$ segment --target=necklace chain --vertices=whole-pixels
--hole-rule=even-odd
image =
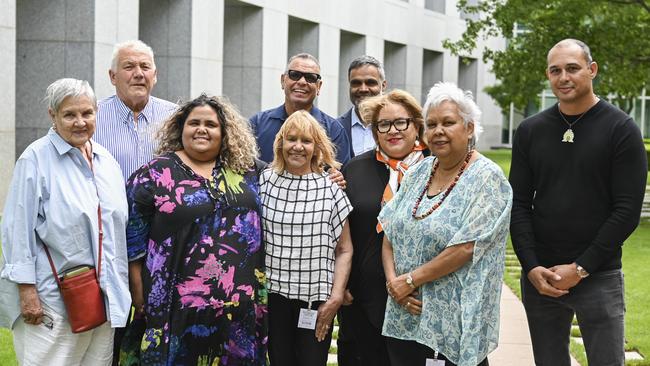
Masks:
[[[428,181],[418,199],[417,199],[412,211],[412,217],[417,220],[421,220],[427,217],[433,213],[443,202],[453,189],[457,183],[467,166],[473,154],[474,150],[470,150],[467,154],[462,165],[454,179],[451,184],[445,191],[439,201],[434,204],[431,208],[421,215],[416,214],[418,209],[424,196],[427,192],[434,178],[437,169],[439,165],[439,160],[436,161],[432,168],[431,174]]]
[[[573,125],[574,125],[592,108],[587,109],[586,111],[579,115],[579,116],[577,119],[570,123],[565,117],[560,108],[559,102],[558,104],[558,111],[563,121],[568,125],[569,129],[571,129]]]

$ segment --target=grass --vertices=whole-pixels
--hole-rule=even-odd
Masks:
[[[13,344],[12,334],[10,330],[5,328],[0,328],[0,365],[5,366],[13,366],[18,365],[16,360],[14,351]],[[2,250],[0,246],[0,257],[2,254]]]
[[[646,359],[642,361],[627,361],[625,366],[650,366],[650,281],[646,280],[650,277],[650,251],[650,222],[644,220],[625,243],[623,249],[623,270],[625,274],[625,285],[626,317],[625,324],[626,350],[636,350]],[[509,173],[511,151],[505,149],[482,152],[482,154],[494,161],[503,169],[507,177]],[[520,273],[514,269],[507,269],[504,276],[504,282],[521,298],[519,279]],[[572,340],[570,345],[571,353],[581,365],[587,365],[584,347],[578,343]],[[514,254],[510,240],[508,240],[506,265],[517,265],[511,260]]]

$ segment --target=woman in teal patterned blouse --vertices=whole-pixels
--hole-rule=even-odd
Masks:
[[[425,106],[425,139],[433,156],[425,159],[408,171],[397,194],[381,211],[379,219],[385,233],[382,254],[389,296],[383,328],[392,365],[454,365],[465,366],[488,365],[487,354],[497,347],[499,322],[499,303],[512,194],[509,184],[498,166],[474,150],[474,145],[482,129],[479,120],[481,114],[471,95],[450,83],[438,83],[430,90]]]

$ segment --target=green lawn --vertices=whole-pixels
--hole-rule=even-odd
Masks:
[[[647,360],[635,362],[627,362],[626,365],[645,366],[650,366],[650,280],[650,265],[650,222],[644,221],[625,243],[623,249],[623,270],[625,274],[625,296],[627,312],[626,317],[626,350],[635,349],[644,356]],[[501,149],[481,153],[496,162],[504,171],[507,177],[510,167],[511,150]],[[504,281],[520,297],[518,274],[506,271]],[[571,349],[577,360],[583,365],[587,365],[584,355],[584,348],[578,344],[572,342]],[[512,251],[510,240],[508,240],[508,252]]]

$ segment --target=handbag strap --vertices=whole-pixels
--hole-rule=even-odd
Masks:
[[[103,237],[103,231],[101,211],[101,206],[98,202],[97,212],[98,222],[98,229],[99,233],[98,236],[99,242],[98,259],[96,275],[96,278],[98,282],[100,277],[102,257]],[[59,286],[61,285],[60,280],[49,251],[46,245],[43,245],[47,255],[48,259],[50,265],[56,281]],[[90,168],[94,173],[93,165],[92,160],[92,152],[89,160]],[[97,187],[95,182],[96,193],[99,201],[99,195]]]
[[[101,216],[101,207],[98,203],[97,214],[98,218],[99,238],[98,262],[97,266],[96,277],[99,282],[100,275],[102,258],[103,236],[103,232]],[[61,284],[58,273],[55,267],[50,253],[47,246],[43,245],[47,255],[49,263],[57,283],[60,287]]]

